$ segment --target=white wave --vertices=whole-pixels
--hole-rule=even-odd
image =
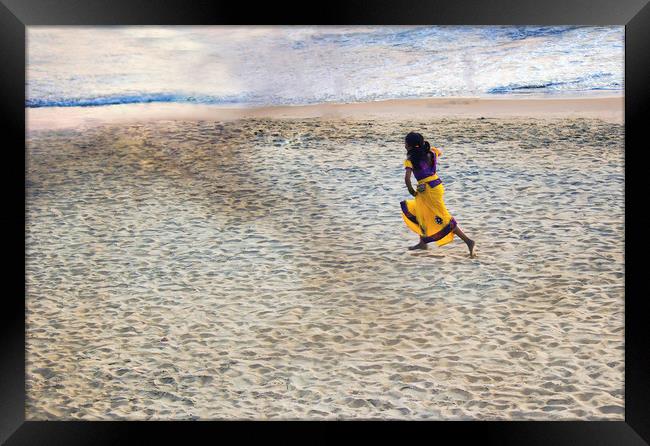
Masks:
[[[264,26],[260,27],[207,26],[134,27],[27,27],[27,106],[67,105],[92,105],[127,102],[140,98],[144,101],[165,100],[211,103],[234,101],[261,104],[294,104],[332,101],[351,102],[407,97],[466,96],[521,93],[528,86],[543,86],[532,90],[559,94],[599,90],[623,91],[624,27],[472,27],[468,26],[404,27]]]

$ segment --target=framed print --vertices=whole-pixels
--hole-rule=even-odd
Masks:
[[[644,1],[519,3],[415,2],[397,4],[352,2],[307,11],[275,5],[252,11],[247,6],[206,2],[59,2],[2,0],[2,86],[9,190],[10,289],[3,335],[1,440],[7,444],[118,444],[171,435],[231,433],[265,437],[299,429],[324,441],[358,428],[382,436],[390,431],[420,429],[425,434],[461,439],[470,434],[493,444],[644,444],[650,440],[646,308],[641,279],[645,242],[641,213],[644,113],[648,108],[649,7]]]

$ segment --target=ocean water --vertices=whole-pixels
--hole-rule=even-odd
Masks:
[[[621,95],[624,87],[624,27],[544,26],[379,26],[375,27],[299,26],[234,27],[230,26],[42,27],[30,26],[27,30],[27,56],[26,107],[95,106],[127,103],[170,102],[233,105],[286,105],[328,102],[356,102],[400,98],[536,95],[580,95],[603,91]]]

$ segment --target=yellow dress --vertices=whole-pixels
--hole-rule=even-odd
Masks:
[[[434,242],[439,246],[449,243],[455,238],[453,231],[457,224],[455,220],[448,211],[444,202],[444,188],[436,172],[437,158],[442,154],[438,148],[430,147],[433,154],[433,165],[424,165],[415,170],[410,160],[405,160],[404,165],[406,169],[412,169],[419,185],[424,184],[426,190],[417,193],[415,197],[401,202],[402,217],[408,228],[422,237],[425,243]]]

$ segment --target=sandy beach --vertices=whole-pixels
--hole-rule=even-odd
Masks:
[[[624,420],[624,137],[622,96],[588,99],[448,99],[253,109],[149,104],[134,106],[28,109],[26,193],[27,420],[314,419],[515,420]],[[470,259],[461,240],[417,253],[406,249],[418,240],[401,219],[399,202],[409,196],[403,183],[404,134],[416,129],[443,152],[439,167],[447,206],[465,232],[476,240],[478,257]]]

